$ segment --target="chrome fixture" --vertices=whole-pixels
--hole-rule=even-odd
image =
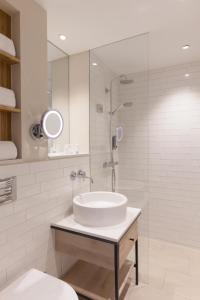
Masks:
[[[111,80],[110,87],[111,88],[105,87],[105,92],[106,94],[110,92],[111,90],[112,92],[112,84],[114,80],[119,79],[120,84],[125,85],[131,84],[135,82],[134,81],[133,79],[128,79],[127,75],[123,74],[122,75],[115,77]]]
[[[0,180],[0,204],[2,204],[9,201],[14,201],[16,197],[16,177],[9,177],[11,178],[1,179]]]
[[[75,180],[77,176],[77,173],[74,171],[72,171],[70,175],[71,180]]]
[[[116,139],[115,137],[113,141],[112,129],[112,126],[113,118],[116,112],[123,108],[131,107],[133,104],[134,103],[130,102],[121,103],[117,108],[113,109],[113,101],[112,96],[113,98],[112,92],[113,88],[113,84],[115,80],[119,80],[119,83],[123,85],[128,85],[134,83],[134,80],[130,79],[128,79],[128,76],[122,74],[122,75],[115,77],[111,80],[110,85],[110,90],[109,88],[110,96],[110,113],[109,111],[110,119],[109,133],[110,147],[110,159],[112,166],[111,165],[112,179],[112,192],[115,192],[116,190],[116,173],[114,161],[114,152],[117,148],[116,142],[115,139]],[[108,92],[108,89],[106,89],[105,92]]]
[[[116,115],[114,114],[122,108],[125,108],[132,107],[133,103],[131,102],[126,102],[124,103],[120,103],[122,104],[118,105],[118,107],[111,112],[109,113],[112,115]]]
[[[124,75],[124,74],[120,76],[120,84],[131,84],[135,82],[131,79],[128,79],[127,75]]]
[[[106,87],[105,90],[106,95],[108,92],[109,94],[110,89]]]
[[[104,111],[103,104],[98,104],[100,103],[96,104],[96,112],[99,113],[103,113]]]
[[[92,184],[94,183],[93,178],[89,176],[87,176],[85,171],[80,170],[77,172],[77,176],[78,178],[89,179]]]
[[[34,139],[39,139],[44,138],[55,139],[59,137],[62,132],[64,124],[63,121],[62,115],[56,110],[49,110],[42,115],[41,121],[32,125],[30,129],[31,137]]]
[[[72,179],[73,181],[77,178],[89,179],[92,184],[94,183],[93,178],[88,176],[87,175],[85,171],[81,170],[77,171],[79,172],[72,171],[70,174],[71,181]]]

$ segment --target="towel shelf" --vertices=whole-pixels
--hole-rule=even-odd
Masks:
[[[0,106],[0,112],[3,112],[1,111],[5,112],[9,112],[20,113],[21,111],[21,109],[19,108],[12,107],[1,105]]]
[[[20,63],[20,59],[14,56],[10,55],[10,54],[5,52],[1,50],[0,51],[0,61],[3,62],[7,63],[11,65],[14,64],[18,64]]]
[[[0,87],[10,89],[14,91],[17,95],[17,107],[8,106],[13,104],[12,102],[0,101],[0,141],[14,141],[17,148],[19,154],[17,158],[21,159],[22,153],[21,148],[22,150],[21,117],[21,102],[19,96],[21,92],[21,84],[20,59],[14,55],[5,48],[1,47],[0,50]],[[17,53],[20,53],[20,15],[18,12],[10,15],[4,11],[0,8],[0,33],[4,35],[8,38],[14,41],[16,48]],[[6,195],[1,195],[0,199],[0,203],[9,200],[11,195],[4,194]],[[16,162],[15,158],[11,160],[0,160],[0,165],[5,164]],[[8,192],[7,188],[5,192]],[[2,194],[1,190],[0,194]]]

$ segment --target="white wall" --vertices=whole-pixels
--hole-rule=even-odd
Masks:
[[[17,176],[17,198],[14,202],[5,204],[0,206],[0,290],[16,277],[31,268],[35,268],[47,272],[56,276],[61,276],[67,269],[74,260],[70,257],[62,255],[54,251],[54,237],[50,228],[50,224],[61,219],[72,212],[72,202],[73,196],[80,192],[89,191],[89,182],[80,180],[72,182],[69,177],[70,172],[81,168],[89,174],[89,157],[79,157],[56,160],[47,160],[48,154],[47,140],[36,141],[31,138],[29,133],[29,129],[32,123],[40,120],[41,116],[48,108],[47,79],[47,26],[46,13],[35,1],[29,0],[0,0],[1,7],[8,9],[11,14],[15,14],[15,23],[19,24],[18,11],[20,14],[20,36],[14,36],[19,43],[17,51],[21,59],[21,85],[19,91],[21,95],[22,112],[21,116],[22,122],[22,152],[24,163],[15,164],[15,162],[9,165],[0,166],[0,178],[6,178],[10,176]],[[80,86],[83,77],[83,86],[80,90],[83,94],[83,99],[82,108],[85,112],[84,120],[80,123],[85,126],[79,128],[86,130],[89,122],[88,111],[88,106],[84,107],[86,102],[88,105],[89,75],[88,66],[85,59],[83,63],[83,72],[80,78]],[[72,80],[76,81],[76,75]],[[89,144],[87,139],[87,148]]]
[[[54,160],[50,161],[20,164],[0,167],[0,178],[17,175],[17,200],[11,204],[0,205],[0,289],[6,285],[16,277],[31,268],[36,268],[56,276],[61,276],[74,261],[71,257],[64,256],[54,251],[54,241],[53,232],[50,228],[50,224],[60,220],[72,212],[72,200],[73,196],[80,192],[89,191],[89,181],[78,180],[71,182],[69,175],[72,170],[76,171],[81,168],[89,173],[89,157],[75,157],[77,158]]]
[[[78,144],[79,146],[80,153],[89,153],[89,51],[74,55],[69,56],[69,84],[70,92],[69,96],[70,100],[70,144]]]
[[[149,215],[150,235],[152,237],[162,239],[190,246],[200,247],[200,204],[199,200],[200,186],[200,103],[200,63],[192,63],[188,65],[181,65],[157,70],[150,72],[150,91],[149,100],[146,99],[144,93],[146,83],[141,74],[134,74],[135,83],[131,88],[121,91],[121,95],[125,101],[133,99],[134,105],[133,109],[126,111],[121,111],[121,117],[125,130],[125,139],[120,148],[120,177],[128,186],[127,191],[133,205],[138,205],[139,194],[143,193],[144,200],[148,196],[150,211]],[[149,172],[148,179],[149,183],[148,190],[144,194],[142,189],[146,184],[146,179],[145,169]],[[186,78],[184,73],[190,73],[190,77]]]

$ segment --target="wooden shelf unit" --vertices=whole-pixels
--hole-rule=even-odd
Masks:
[[[1,105],[0,106],[0,112],[9,112],[20,113],[21,111],[21,109],[20,108],[12,107]]]
[[[0,105],[0,141],[13,141],[18,149],[18,158],[21,158],[21,118],[20,111],[21,113],[20,90],[20,59],[7,53],[4,51],[0,50],[0,86],[6,88],[10,89],[14,89],[16,94],[17,100],[17,107],[12,107]],[[20,14],[17,12],[12,14],[12,17],[4,11],[0,9],[0,32],[9,38],[13,38],[18,45],[19,32],[20,30]]]
[[[114,280],[114,271],[109,270],[83,261],[78,261],[67,273],[62,279],[72,286],[77,293],[94,300],[111,300],[115,299]],[[125,292],[127,288],[128,279],[133,268],[133,263],[127,259],[120,270],[119,279],[119,291],[120,299],[123,299]]]
[[[20,59],[14,56],[13,56],[8,53],[4,52],[5,51],[0,50],[0,62],[2,62],[6,63],[10,65],[18,64],[20,63]]]

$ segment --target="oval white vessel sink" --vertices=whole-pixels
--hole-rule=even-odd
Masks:
[[[86,226],[100,227],[105,226],[110,226],[118,224],[124,221],[126,217],[127,204],[128,200],[124,195],[118,193],[106,192],[90,192],[88,193],[84,193],[77,196],[73,199],[73,207],[75,220],[79,223]]]

